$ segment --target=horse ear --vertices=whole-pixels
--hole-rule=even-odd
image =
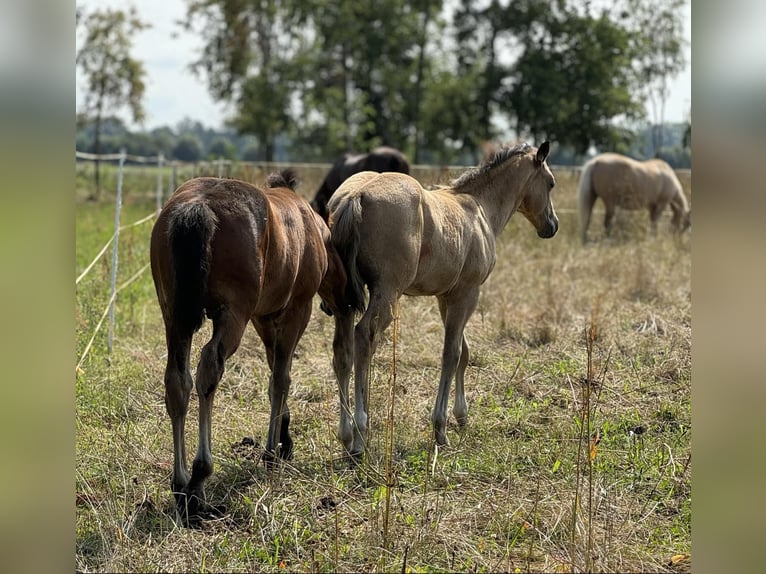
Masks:
[[[549,154],[550,150],[550,143],[546,139],[539,147],[536,154],[536,161],[541,164],[545,161]]]

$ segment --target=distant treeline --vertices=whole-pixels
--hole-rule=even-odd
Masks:
[[[205,127],[201,122],[185,119],[173,127],[160,127],[146,131],[130,131],[119,118],[107,118],[102,127],[101,153],[116,153],[123,149],[131,155],[151,156],[162,153],[166,159],[187,162],[194,162],[221,158],[246,161],[265,161],[263,146],[259,146],[256,137],[251,135],[238,135],[236,130],[227,128],[219,129]],[[687,123],[665,124],[663,132],[663,144],[658,154],[675,168],[691,168],[691,151],[682,144]],[[284,162],[331,162],[334,158],[329,157],[306,157],[304,147],[300,150],[294,150],[288,137],[278,137],[273,161]],[[632,134],[632,140],[625,153],[638,159],[644,159],[651,156],[652,144],[651,129],[647,128]],[[556,165],[579,165],[585,160],[572,149],[553,143],[553,150],[549,161]],[[76,150],[93,153],[93,126],[89,124],[78,126],[76,137]],[[449,162],[454,165],[474,165],[481,159],[481,150],[477,149],[473,154],[465,153]],[[423,153],[422,164],[443,164],[428,153]]]

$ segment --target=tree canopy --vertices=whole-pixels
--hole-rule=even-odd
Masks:
[[[534,143],[546,139],[580,157],[591,148],[625,151],[633,146],[638,127],[646,127],[646,102],[665,104],[668,80],[684,67],[681,13],[687,0],[616,0],[608,6],[583,0],[558,0],[548,3],[531,0],[340,0],[187,0],[183,25],[202,39],[202,51],[192,55],[191,67],[205,81],[211,95],[234,110],[226,125],[241,136],[250,135],[247,156],[273,160],[286,152],[305,161],[330,161],[346,150],[363,151],[382,144],[398,147],[418,162],[477,161],[483,141],[499,139],[526,138]],[[125,56],[119,71],[113,71],[120,103],[141,104],[143,67]],[[143,25],[132,15],[122,12],[122,29],[128,36]],[[667,144],[660,128],[652,144],[654,154]],[[106,54],[123,51],[126,39],[118,36]],[[651,117],[654,124],[665,122],[662,114]],[[200,153],[211,153],[207,140]],[[134,110],[139,118],[143,110],[138,104]],[[231,148],[216,150],[230,156]],[[103,30],[95,37],[108,38]]]
[[[100,153],[101,124],[105,116],[127,107],[136,123],[143,121],[145,114],[143,103],[146,73],[143,63],[131,56],[133,35],[148,26],[137,17],[136,10],[132,7],[129,11],[108,9],[98,10],[86,15],[82,9],[78,9],[76,22],[84,35],[83,45],[76,55],[76,64],[82,72],[85,79],[86,95],[81,117],[86,121],[94,121],[95,153]],[[96,162],[96,196],[100,191],[99,170]]]

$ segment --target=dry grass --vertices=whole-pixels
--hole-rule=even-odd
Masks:
[[[170,483],[173,444],[163,399],[164,339],[149,273],[119,297],[115,351],[107,362],[100,337],[77,377],[76,560],[80,571],[559,571],[675,571],[689,567],[689,558],[670,566],[671,557],[691,551],[691,241],[667,234],[668,213],[656,238],[646,235],[647,214],[619,214],[626,230],[609,239],[602,238],[599,205],[590,230],[595,241],[583,248],[578,240],[574,176],[562,169],[555,192],[561,226],[556,238],[541,241],[522,216],[515,216],[499,241],[497,266],[482,291],[479,308],[466,329],[472,357],[465,379],[470,421],[463,432],[451,421],[449,449],[433,449],[429,420],[438,382],[443,330],[433,298],[402,298],[397,330],[390,329],[373,362],[369,454],[359,470],[348,469],[335,436],[338,407],[331,361],[332,321],[316,308],[293,367],[291,397],[295,460],[269,476],[257,458],[268,426],[267,369],[260,341],[251,329],[228,364],[216,401],[213,424],[214,474],[208,482],[208,498],[227,507],[226,517],[197,531],[175,526]],[[78,205],[78,272],[98,250],[111,222],[108,206]],[[78,354],[82,351],[102,307],[106,270],[97,268],[78,288]],[[125,278],[148,261],[147,225],[120,239]],[[187,433],[191,453],[196,447],[197,400],[192,396]],[[391,445],[387,448],[386,433],[391,391],[394,398]],[[445,174],[415,173],[423,182],[444,180]],[[195,340],[195,359],[209,332],[209,324]],[[309,196],[317,180],[307,176],[301,191]],[[596,430],[601,442],[590,451]]]

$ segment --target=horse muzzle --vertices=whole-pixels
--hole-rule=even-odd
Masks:
[[[558,228],[558,220],[555,218],[550,218],[546,221],[545,225],[537,229],[537,233],[540,238],[551,238],[557,234]]]

